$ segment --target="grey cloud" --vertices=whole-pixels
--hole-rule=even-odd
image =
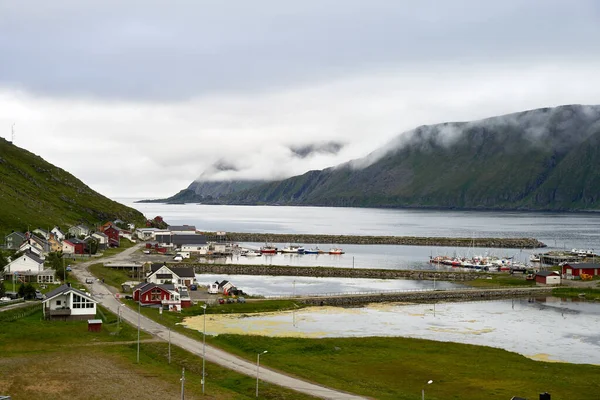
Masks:
[[[523,1],[483,2],[477,0],[404,2],[400,1],[337,1],[317,0],[300,2],[262,1],[184,1],[172,2],[150,1],[15,1],[0,1],[0,52],[4,61],[0,73],[0,86],[20,88],[36,93],[58,96],[79,96],[152,100],[178,100],[224,92],[253,92],[312,82],[326,81],[379,68],[402,68],[423,63],[508,61],[580,56],[596,54],[597,40],[600,36],[599,5],[595,0],[568,1],[548,0],[543,3]]]
[[[326,142],[322,142],[300,145],[290,146],[290,150],[291,150],[293,154],[300,158],[305,158],[315,154],[337,154],[344,147],[344,143],[339,142],[335,141],[330,141]]]

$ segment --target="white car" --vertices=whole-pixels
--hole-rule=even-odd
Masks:
[[[173,257],[173,260],[176,261],[182,261],[183,259],[182,257],[178,255],[178,256]]]

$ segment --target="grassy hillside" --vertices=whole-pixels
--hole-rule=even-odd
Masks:
[[[279,204],[335,206],[412,207],[490,209],[588,210],[600,208],[600,139],[600,106],[583,106],[574,105],[535,110],[467,123],[449,123],[421,127],[401,135],[385,148],[363,159],[320,171],[310,171],[303,175],[277,182],[266,184],[226,196],[225,202],[239,204]]]
[[[82,182],[67,172],[50,164],[41,158],[0,138],[0,234],[16,230],[26,230],[28,226],[32,229],[38,227],[51,228],[55,225],[66,226],[82,222],[92,225],[104,221],[119,218],[128,222],[143,223],[144,216],[138,211],[120,204],[105,197],[92,190]]]

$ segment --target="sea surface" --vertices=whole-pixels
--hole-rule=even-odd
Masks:
[[[430,256],[443,255],[470,256],[479,255],[492,255],[500,257],[514,257],[516,261],[527,262],[530,254],[541,251],[578,248],[600,251],[600,213],[568,213],[485,211],[465,211],[312,207],[203,205],[194,204],[176,205],[141,203],[134,203],[135,199],[116,199],[121,202],[137,209],[150,219],[159,214],[170,224],[176,225],[185,224],[195,225],[200,231],[225,231],[242,232],[412,236],[477,238],[482,237],[532,237],[544,242],[548,247],[543,249],[501,249],[381,245],[342,245],[345,255],[286,255],[228,258],[218,262],[235,263],[303,266],[320,266],[399,269],[427,269],[440,268],[428,263]],[[325,251],[338,244],[334,243],[299,243],[307,248],[316,246]],[[263,243],[243,243],[247,248],[259,248]]]

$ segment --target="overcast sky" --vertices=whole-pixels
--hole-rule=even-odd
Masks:
[[[540,107],[576,103],[600,105],[600,2],[596,0],[411,1],[339,0],[294,1],[158,1],[0,0],[0,136],[10,138],[11,125],[15,122],[16,144],[71,172],[93,188],[110,197],[169,197],[201,175],[210,179],[282,178],[365,156],[399,134],[419,125],[481,118]]]

